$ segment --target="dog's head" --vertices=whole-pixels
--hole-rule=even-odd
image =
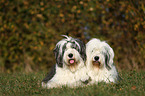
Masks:
[[[57,65],[60,67],[66,67],[66,66],[71,69],[71,67],[74,71],[76,67],[79,66],[80,63],[83,63],[84,64],[85,59],[86,61],[85,45],[84,44],[81,40],[66,36],[65,35],[66,39],[63,39],[57,43],[55,48],[54,51],[55,56]]]
[[[110,70],[113,63],[114,54],[113,50],[106,42],[102,41],[101,41],[98,39],[93,39],[89,41],[86,45],[86,50],[87,60],[87,64],[85,64],[91,68],[96,69],[100,70],[98,69],[107,68],[105,69]]]

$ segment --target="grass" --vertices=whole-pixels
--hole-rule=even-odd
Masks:
[[[77,88],[73,89],[65,87],[62,88],[46,89],[41,88],[41,80],[44,78],[45,74],[44,72],[32,73],[15,73],[11,74],[1,73],[0,76],[0,95],[3,96],[14,96],[12,95],[19,96],[33,96],[31,95],[37,96],[41,95],[46,96],[44,95],[55,96],[113,96],[111,95],[118,96],[145,96],[145,71],[138,71],[140,72],[132,71],[127,71],[123,72],[123,70],[120,74],[122,78],[122,79],[119,84],[110,84],[100,83],[97,85],[88,86],[83,88]]]

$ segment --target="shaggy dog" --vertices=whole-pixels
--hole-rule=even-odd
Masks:
[[[110,82],[117,83],[117,82],[119,79],[118,73],[115,66],[114,65],[113,61],[114,55],[113,49],[105,42],[98,39],[93,38],[93,39],[89,41],[86,45],[86,52],[87,58],[86,63],[88,74],[91,78],[92,79],[91,84],[92,84],[96,83],[95,84],[99,82],[103,82],[110,83]]]
[[[54,51],[55,56],[56,60],[56,64],[53,66],[51,71],[42,82],[42,87],[47,88],[59,87],[63,86],[76,87],[82,85],[84,84],[82,83],[86,83],[89,77],[86,73],[86,68],[84,64],[84,63],[86,59],[85,44],[84,46],[83,42],[78,39],[77,39],[63,35],[67,38],[63,39],[57,43],[55,48]]]

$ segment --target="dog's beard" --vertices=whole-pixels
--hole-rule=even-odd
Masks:
[[[99,53],[92,53],[92,56],[90,57],[88,57],[88,62],[87,60],[88,63],[86,64],[89,64],[90,68],[95,71],[98,71],[103,68],[104,64],[103,66],[103,57],[101,56],[104,56]],[[95,59],[95,57],[96,57],[96,58]]]
[[[98,61],[92,61],[92,64],[94,67],[99,69],[101,65],[102,64]]]
[[[79,63],[79,62],[75,60],[77,59],[71,59],[69,60],[68,61],[68,66],[71,71],[74,72],[77,70],[77,67]]]
[[[80,61],[79,61],[74,58],[72,59],[70,59],[64,60],[65,64],[68,68],[70,71],[75,72],[77,69],[78,64],[79,66]]]

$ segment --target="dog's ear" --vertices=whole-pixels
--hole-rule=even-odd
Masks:
[[[79,43],[80,47],[80,52],[81,56],[85,62],[86,59],[86,47],[84,43],[82,43],[84,42],[79,39],[74,39]]]
[[[56,65],[53,65],[50,72],[42,81],[42,82],[46,83],[53,78],[53,77],[56,73]]]
[[[105,59],[105,63],[107,70],[111,70],[111,67],[113,63],[114,53],[112,48],[108,45],[104,47],[105,50],[104,55]]]
[[[60,45],[56,45],[55,49],[53,51],[55,56],[56,62],[59,67],[63,67],[62,54],[60,54]]]

